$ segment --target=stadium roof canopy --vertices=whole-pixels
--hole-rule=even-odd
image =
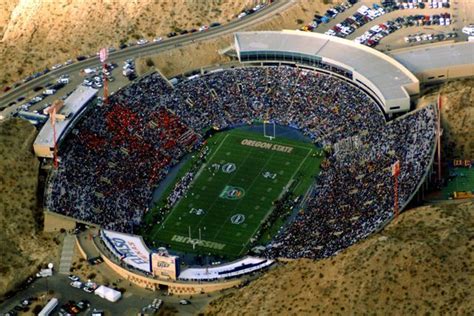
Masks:
[[[460,42],[458,43],[440,45],[425,45],[397,51],[391,54],[394,58],[415,74],[419,74],[428,73],[432,71],[442,69],[457,70],[458,68],[468,75],[474,75],[474,42]]]
[[[55,124],[56,131],[58,142],[59,142],[67,130],[83,110],[86,104],[97,94],[98,90],[80,85],[64,102],[64,106],[59,111],[58,116],[63,115],[65,120],[57,120]],[[43,126],[35,140],[33,147],[37,156],[52,158],[54,145],[54,135],[52,126],[48,120]]]
[[[283,31],[243,32],[235,34],[235,48],[240,61],[242,62],[259,60],[254,58],[246,59],[246,56],[258,56],[266,53],[283,52],[299,55],[310,56],[321,61],[326,64],[341,68],[352,73],[352,81],[375,95],[384,108],[385,112],[397,112],[409,110],[410,105],[409,96],[419,93],[419,81],[407,68],[392,58],[374,49],[347,40],[318,33],[285,30]]]

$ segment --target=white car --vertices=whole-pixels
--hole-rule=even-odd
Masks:
[[[68,278],[72,281],[79,281],[80,279],[78,276],[74,275],[69,275]]]
[[[248,14],[244,12],[242,12],[236,17],[239,19],[240,19],[246,16]]]
[[[83,285],[82,282],[78,281],[74,281],[70,283],[71,286],[75,288],[81,289]]]
[[[88,286],[84,287],[83,290],[87,293],[93,293],[94,291],[94,289],[90,287],[86,287]]]
[[[191,304],[190,301],[183,299],[179,301],[179,304],[183,305],[187,305]]]
[[[469,35],[470,36],[474,36],[474,24],[470,25],[468,25],[462,28],[462,32],[465,34]]]
[[[161,37],[157,37],[153,39],[153,42],[157,43],[155,42],[160,42],[164,39]]]
[[[199,27],[198,31],[201,32],[201,31],[205,31],[209,29],[209,26],[205,25],[204,25],[200,27]]]
[[[54,65],[50,68],[53,70],[61,68],[63,65],[64,64],[57,64],[55,65]]]
[[[84,71],[84,73],[88,74],[95,73],[96,71],[96,69],[94,68],[85,68]]]
[[[143,45],[148,43],[148,40],[144,39],[141,39],[137,41],[137,45]]]

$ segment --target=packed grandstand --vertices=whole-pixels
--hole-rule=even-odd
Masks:
[[[327,157],[304,205],[295,218],[282,229],[265,248],[264,255],[268,257],[309,258],[323,258],[334,254],[372,233],[393,217],[393,179],[390,167],[397,161],[401,162],[399,196],[400,206],[405,207],[429,171],[433,156],[435,140],[435,108],[431,106],[412,112],[387,123],[383,111],[367,94],[356,86],[338,77],[320,73],[314,70],[287,66],[263,66],[225,69],[181,81],[173,86],[158,73],[147,75],[111,96],[108,104],[91,107],[63,142],[59,151],[61,163],[50,175],[45,202],[46,209],[115,231],[131,233],[138,231],[144,215],[149,209],[153,193],[174,166],[187,154],[200,148],[205,141],[205,133],[209,128],[226,129],[265,120],[298,129],[316,144],[327,151]]]

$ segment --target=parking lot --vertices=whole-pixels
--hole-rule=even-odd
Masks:
[[[73,305],[82,300],[88,301],[91,305],[77,315],[91,315],[93,310],[103,311],[105,315],[135,315],[145,307],[153,303],[154,299],[160,299],[164,302],[161,308],[170,308],[177,311],[182,315],[194,315],[204,307],[211,298],[205,295],[191,297],[166,296],[161,292],[155,292],[143,289],[133,286],[127,286],[125,292],[120,300],[114,303],[101,298],[93,293],[88,293],[81,289],[75,288],[70,285],[72,281],[66,275],[56,274],[48,278],[38,278],[26,289],[18,293],[13,297],[0,304],[0,315],[3,315],[9,311],[14,310],[16,306],[26,299],[31,298],[36,299],[28,307],[28,312],[17,311],[18,315],[33,315],[32,307],[40,302],[43,307],[47,302],[50,297],[56,297],[59,301],[58,307],[54,311],[53,315],[58,315],[61,308],[65,309],[65,304],[68,306]],[[189,300],[190,304],[186,305],[181,305],[179,301],[183,299]],[[47,293],[51,293],[43,299],[41,298]],[[71,301],[72,305],[67,303]]]
[[[352,5],[345,0],[342,5],[336,5],[326,12],[317,12],[313,21],[304,25],[301,30],[323,33],[348,39],[385,51],[425,44],[438,43],[449,41],[467,41],[467,35],[461,32],[462,27],[470,23],[474,23],[474,1],[465,0],[461,1],[447,0],[382,0],[378,1],[362,0]]]

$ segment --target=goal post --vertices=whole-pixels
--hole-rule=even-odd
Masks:
[[[268,139],[272,140],[276,138],[276,131],[275,122],[267,121],[269,120],[264,120],[263,123],[263,136],[266,138],[270,138]]]

